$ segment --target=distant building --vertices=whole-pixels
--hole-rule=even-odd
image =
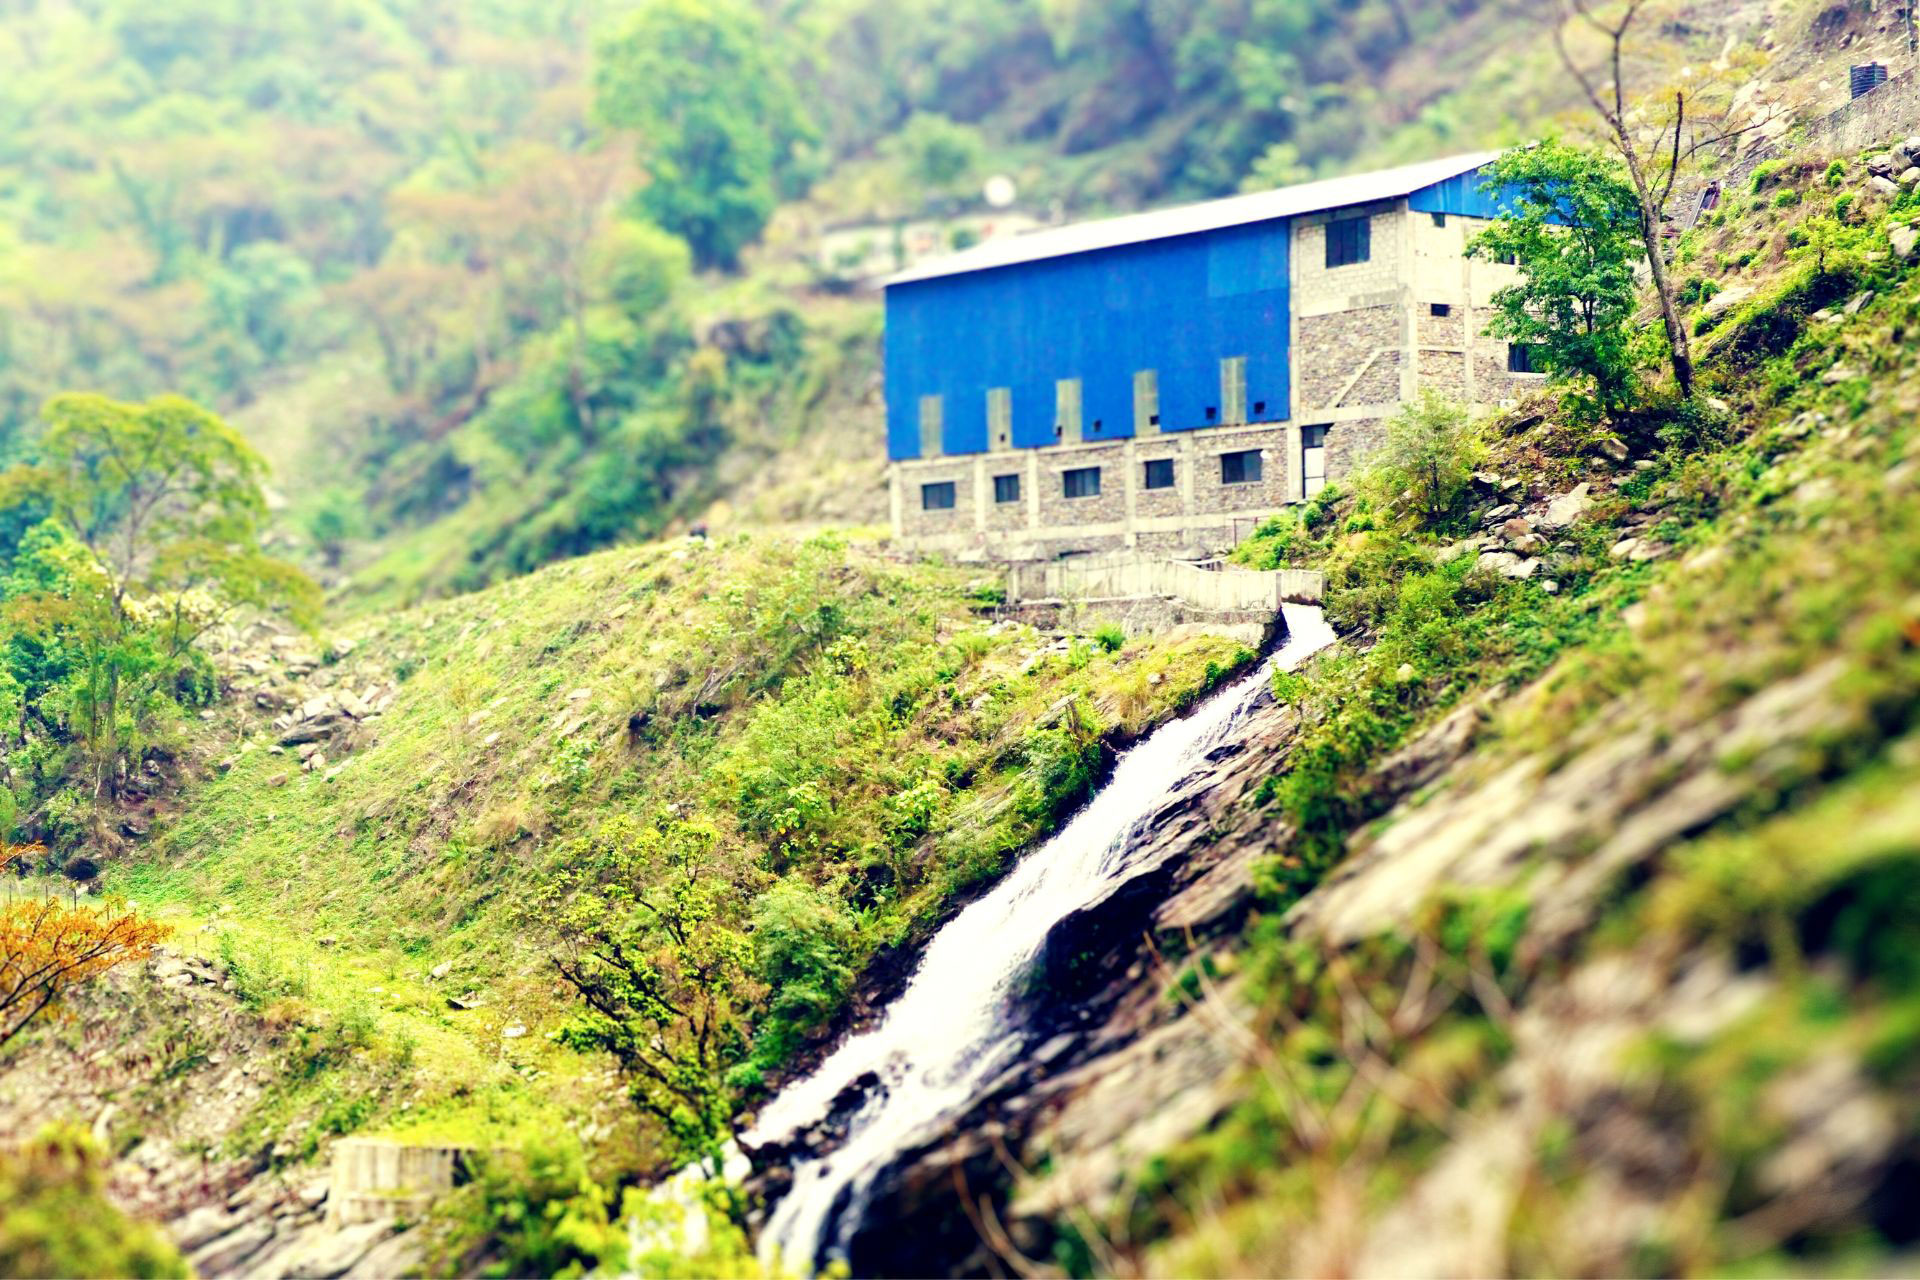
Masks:
[[[1481,405],[1502,403],[1536,380],[1527,351],[1483,336],[1491,293],[1512,279],[1513,268],[1466,258],[1465,243],[1497,211],[1477,172],[1495,156],[1485,153],[1005,238],[896,274],[886,284],[886,390],[893,532],[909,548],[1027,558],[1127,547],[1171,551],[1225,546],[1270,514],[1341,476],[1382,437],[1384,419],[1423,386]]]

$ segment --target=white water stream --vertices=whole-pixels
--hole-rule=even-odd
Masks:
[[[1269,661],[1180,720],[1169,722],[1122,755],[1108,784],[1061,831],[1029,855],[988,894],[967,907],[933,937],[908,985],[874,1028],[847,1041],[811,1075],[787,1087],[763,1109],[746,1141],[750,1147],[789,1138],[827,1117],[837,1096],[869,1071],[881,1081],[852,1117],[844,1145],[795,1167],[791,1190],[777,1203],[760,1240],[762,1259],[809,1272],[819,1258],[842,1256],[873,1180],[896,1156],[936,1133],[1022,1052],[1025,1037],[1008,1014],[1020,985],[1054,925],[1132,877],[1141,851],[1130,837],[1140,823],[1201,766],[1206,755],[1246,713],[1276,667],[1291,668],[1335,639],[1317,607],[1285,605],[1286,643]],[[849,1192],[848,1205],[837,1217],[834,1207]]]

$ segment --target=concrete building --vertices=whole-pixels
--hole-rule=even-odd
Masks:
[[[895,276],[887,282],[886,392],[894,534],[908,548],[1031,560],[1093,550],[1219,550],[1284,505],[1310,497],[1380,440],[1385,418],[1423,386],[1482,406],[1512,400],[1534,379],[1527,351],[1483,336],[1491,293],[1512,279],[1512,267],[1467,258],[1465,243],[1497,211],[1477,172],[1495,156],[1484,153],[1002,239]]]

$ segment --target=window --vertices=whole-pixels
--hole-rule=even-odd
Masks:
[[[1072,444],[1081,442],[1081,382],[1078,378],[1057,380],[1056,385],[1056,413],[1055,436],[1064,443]]]
[[[1011,448],[1011,388],[990,388],[987,393],[987,410],[990,448],[1002,450]]]
[[[1175,481],[1173,458],[1147,460],[1144,464],[1144,488],[1148,490],[1167,489],[1174,487]]]
[[[1510,373],[1530,374],[1542,371],[1536,367],[1535,347],[1531,344],[1515,343],[1508,346],[1508,369]]]
[[[1325,441],[1329,428],[1325,425],[1310,425],[1302,428],[1302,458],[1303,498],[1312,498],[1323,490],[1326,480],[1326,454]]]
[[[1264,418],[1267,411],[1267,402],[1263,400],[1254,402],[1253,413],[1256,418]]]
[[[943,452],[943,398],[939,395],[926,395],[919,398],[919,436],[920,440],[919,455],[923,457],[937,457]]]
[[[1204,412],[1206,420],[1210,423],[1217,422],[1219,417],[1219,411],[1217,406],[1207,406]]]
[[[1062,474],[1063,494],[1066,499],[1086,498],[1099,495],[1101,468],[1093,467],[1066,470]]]
[[[1155,434],[1159,425],[1159,405],[1157,371],[1153,370],[1136,371],[1133,377],[1134,426],[1136,437]]]
[[[1444,228],[1447,224],[1447,215],[1443,212],[1433,212],[1431,215],[1432,225],[1437,228]]]
[[[1430,315],[1437,318],[1449,317],[1452,313],[1452,308],[1450,304],[1444,303],[1431,303],[1430,308]]]
[[[1262,456],[1259,450],[1248,450],[1221,454],[1221,484],[1226,485],[1257,483],[1262,479]]]
[[[1328,269],[1365,262],[1370,259],[1370,218],[1352,218],[1329,222],[1326,226],[1326,247],[1325,264]]]
[[[956,482],[948,481],[921,485],[923,510],[950,510],[956,506]]]
[[[1247,421],[1246,408],[1246,356],[1238,356],[1221,359],[1220,367],[1222,421],[1230,424],[1242,424]]]
[[[1020,476],[1016,473],[993,476],[994,500],[997,504],[1005,504],[1019,501],[1021,495]]]

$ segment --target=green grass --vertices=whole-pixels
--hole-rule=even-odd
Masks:
[[[1026,627],[990,628],[972,612],[976,571],[894,562],[837,538],[736,538],[619,550],[563,564],[472,596],[364,622],[349,666],[404,675],[398,699],[357,750],[332,756],[338,776],[303,771],[251,720],[218,726],[241,742],[228,771],[196,788],[146,860],[116,873],[116,886],[226,954],[245,999],[265,1016],[336,1046],[274,1098],[284,1116],[326,1114],[337,1127],[511,1145],[565,1117],[592,1113],[610,1092],[603,1066],[547,1039],[571,1011],[548,966],[547,892],[565,873],[593,874],[595,832],[623,815],[650,816],[668,806],[718,829],[727,856],[753,865],[754,900],[739,903],[739,928],[782,879],[802,882],[845,924],[855,971],[878,948],[923,936],[956,893],[995,875],[1079,800],[1101,768],[1105,747],[1179,711],[1252,655],[1226,639],[1081,641],[1059,654]],[[803,1043],[813,1026],[781,1029],[780,1046]],[[473,990],[480,1007],[454,1010],[446,997]],[[442,961],[455,966],[443,982],[427,976]],[[1070,716],[1041,724],[1064,701]]]
[[[1663,742],[1783,682],[1828,665],[1837,676],[1817,698],[1821,728],[1790,743],[1760,740],[1729,751],[1719,768],[1746,789],[1743,803],[1705,835],[1673,844],[1639,877],[1616,886],[1602,920],[1567,952],[1534,958],[1552,976],[1588,959],[1626,952],[1638,966],[1723,954],[1766,974],[1773,985],[1746,1015],[1697,1044],[1647,1039],[1624,1107],[1646,1107],[1702,1162],[1699,1182],[1674,1191],[1680,1236],[1644,1242],[1647,1269],[1848,1265],[1886,1250],[1869,1225],[1840,1222],[1755,1259],[1753,1241],[1728,1224],[1766,1203],[1754,1172],[1786,1135],[1768,1109],[1771,1084],[1821,1054],[1840,1054],[1883,1091],[1905,1141],[1920,1130],[1910,1099],[1920,1018],[1920,906],[1915,900],[1920,783],[1920,429],[1920,278],[1885,252],[1886,220],[1911,216],[1912,195],[1877,203],[1829,190],[1820,164],[1775,165],[1765,182],[1785,193],[1689,235],[1681,256],[1733,261],[1756,296],[1724,317],[1702,344],[1701,394],[1725,399],[1732,421],[1655,404],[1621,426],[1653,459],[1600,501],[1551,571],[1560,591],[1486,579],[1435,553],[1460,531],[1410,528],[1345,495],[1268,524],[1236,554],[1246,564],[1318,567],[1329,575],[1328,610],[1363,641],[1275,684],[1308,714],[1287,770],[1254,794],[1301,833],[1265,873],[1275,907],[1315,887],[1361,825],[1401,800],[1381,790],[1373,765],[1411,735],[1471,695],[1505,693],[1475,748],[1476,777],[1527,761],[1549,768],[1625,724]],[[1270,1269],[1329,1209],[1326,1189],[1338,1174],[1368,1207],[1385,1206],[1444,1150],[1448,1135],[1408,1107],[1377,1103],[1345,1149],[1310,1151],[1299,1146],[1287,1098],[1255,1080],[1222,1125],[1143,1169],[1130,1238],[1153,1240],[1146,1266],[1175,1273]],[[1235,964],[1253,976],[1260,1016],[1283,1004],[1288,1015],[1261,1029],[1312,1097],[1332,1098],[1344,1084],[1343,1009],[1327,1002],[1322,957],[1303,953],[1267,915],[1253,924]],[[1393,1052],[1406,1080],[1431,1080],[1459,1127],[1501,1105],[1487,1089],[1507,1051],[1471,1001]],[[1574,1233],[1587,1161],[1570,1130],[1543,1144],[1507,1230],[1515,1270],[1555,1270],[1554,1242]],[[1488,468],[1557,492],[1593,466],[1548,423],[1515,436],[1495,428]],[[1340,957],[1360,989],[1391,1005],[1402,987],[1410,934],[1387,933]],[[1658,504],[1652,533],[1673,551],[1651,564],[1608,557],[1621,521],[1643,504]],[[1820,270],[1787,219],[1837,212],[1848,221],[1847,250]],[[1841,323],[1813,322],[1812,314],[1870,290],[1876,298]],[[1212,1205],[1196,1218],[1175,1206]],[[1836,364],[1855,376],[1825,381]]]

